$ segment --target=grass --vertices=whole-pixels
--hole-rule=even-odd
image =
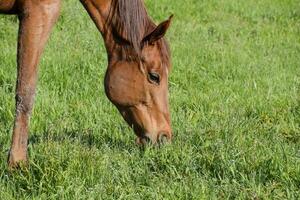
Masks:
[[[62,14],[52,34],[40,64],[39,83],[34,111],[31,122],[29,151],[30,157],[30,166],[27,170],[12,172],[7,171],[6,159],[10,143],[14,113],[14,92],[16,76],[16,55],[17,19],[13,16],[0,16],[0,191],[0,196],[2,200],[17,199],[300,199],[300,9],[298,0],[263,0],[257,1],[215,0],[210,1],[196,0],[176,1],[168,0],[154,1],[146,0],[149,13],[156,22],[162,21],[171,14],[175,14],[174,22],[167,36],[171,44],[173,55],[173,68],[170,78],[170,101],[173,126],[175,137],[173,143],[162,148],[147,147],[143,152],[134,143],[135,136],[123,121],[115,108],[104,95],[103,80],[107,64],[105,49],[100,35],[79,2],[67,0],[63,2]]]

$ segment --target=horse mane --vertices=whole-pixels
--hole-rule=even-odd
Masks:
[[[111,30],[124,40],[124,49],[126,53],[126,48],[128,48],[128,43],[133,48],[138,57],[140,57],[141,49],[141,42],[143,38],[152,32],[156,27],[154,23],[149,17],[146,9],[144,4],[144,0],[112,0],[110,12],[107,21],[107,25],[111,26],[113,30]],[[167,41],[163,38],[158,41],[158,46],[161,53],[162,58],[162,62],[163,62],[169,65],[170,56],[170,52]]]

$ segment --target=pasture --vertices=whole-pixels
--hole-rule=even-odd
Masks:
[[[12,172],[7,169],[6,161],[11,138],[14,114],[16,70],[17,17],[0,15],[0,199],[6,200],[15,199],[300,199],[300,5],[298,0],[261,0],[257,1],[217,0],[206,1],[198,0],[174,1],[175,0],[146,1],[149,14],[158,23],[173,13],[175,16],[167,37],[171,44],[173,64],[169,82],[170,92],[170,103],[174,136],[173,143],[160,148],[148,146],[142,150],[136,146],[134,133],[125,123],[116,109],[105,96],[103,82],[107,61],[104,45],[100,34],[79,1],[63,0],[62,14],[52,33],[40,64],[38,89],[31,122],[29,146],[30,167],[26,169]]]

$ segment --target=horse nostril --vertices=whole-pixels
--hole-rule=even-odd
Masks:
[[[142,139],[143,143],[146,144],[151,144],[152,142],[150,138],[146,136],[145,135]]]
[[[142,136],[144,137],[139,137],[136,139],[136,143],[139,145],[142,145],[151,144],[152,142],[150,138],[146,136]]]
[[[165,144],[169,142],[169,138],[168,137],[165,133],[161,133],[159,136],[158,141],[159,144]]]
[[[153,138],[151,140],[151,135],[149,136],[145,135],[145,136],[138,137],[136,140],[136,143],[139,145],[143,145],[141,146],[148,145],[154,145],[156,144],[161,145],[169,143],[171,141],[171,137],[168,133],[164,132],[163,132],[159,134],[158,133],[157,139]]]

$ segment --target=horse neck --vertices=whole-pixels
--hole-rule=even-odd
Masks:
[[[80,0],[83,5],[87,11],[91,18],[94,22],[96,26],[103,36],[105,36],[105,25],[111,8],[112,2],[114,0]]]

